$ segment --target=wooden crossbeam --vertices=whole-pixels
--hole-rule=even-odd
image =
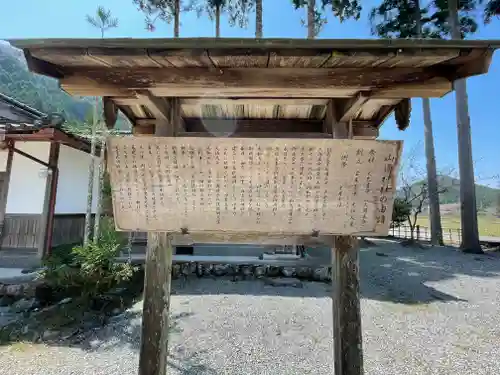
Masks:
[[[170,122],[170,109],[168,103],[162,98],[156,97],[152,95],[147,91],[142,91],[136,95],[139,103],[144,105],[148,107],[149,111],[155,116],[155,118],[159,119],[163,121]]]
[[[130,96],[134,96],[134,90],[149,89],[154,96],[201,97],[229,97],[233,96],[248,97],[351,97],[360,90],[369,90],[379,87],[391,87],[380,94],[390,98],[392,91],[399,88],[398,96],[404,88],[420,86],[420,96],[434,95],[443,96],[442,87],[436,95],[436,86],[426,95],[425,90],[425,83],[439,77],[438,73],[430,69],[398,68],[373,68],[369,70],[358,68],[336,68],[332,69],[316,68],[295,69],[291,68],[232,68],[220,70],[214,70],[202,68],[185,68],[181,69],[165,68],[116,68],[112,70],[100,68],[93,68],[84,70],[75,70],[72,75],[60,79],[61,86],[67,91],[76,94],[80,92],[101,94],[99,90],[106,91],[107,96],[113,90],[118,93],[114,96],[128,96],[122,93],[129,90]],[[440,79],[439,86],[447,80]],[[412,96],[407,94],[398,97]],[[445,89],[449,91],[450,84]],[[404,83],[408,81],[412,84]]]
[[[280,119],[241,119],[235,120],[213,119],[215,123],[220,125],[221,130],[211,129],[210,133],[204,126],[204,119],[196,118],[185,118],[186,129],[180,129],[179,136],[203,137],[216,136],[271,138],[332,138],[331,129],[322,129],[322,121],[314,120]],[[368,121],[352,121],[353,131],[353,137],[356,139],[373,139],[377,138],[379,133],[378,128],[374,122]],[[156,119],[137,119],[133,130],[133,134],[138,136],[147,135],[154,135],[155,129]],[[229,132],[222,130],[230,128],[223,123],[227,121],[232,122],[237,121],[237,126],[234,132]]]
[[[193,105],[191,106],[202,105],[257,105],[261,106],[278,105],[282,106],[285,105],[297,106],[326,105],[329,99],[319,98],[244,98],[210,98],[203,97],[199,98],[187,98],[181,99],[181,105]]]
[[[337,113],[337,120],[340,122],[346,122],[354,119],[357,114],[361,109],[364,104],[370,99],[370,95],[366,93],[358,93],[356,96],[350,99],[341,101],[342,102],[336,101],[339,103]]]
[[[98,83],[112,83],[118,87],[136,89],[155,87],[204,87],[209,84],[219,88],[230,87],[256,87],[265,88],[290,89],[294,87],[312,88],[353,87],[377,87],[403,82],[410,78],[411,82],[424,81],[435,77],[435,73],[429,69],[401,68],[375,68],[368,69],[362,68],[334,68],[330,69],[318,68],[303,68],[299,69],[289,68],[231,68],[216,70],[201,68],[184,68],[180,69],[170,68],[115,68],[111,71],[104,68],[93,68],[75,71],[73,77],[83,77]],[[61,79],[62,84],[66,83],[71,77]]]

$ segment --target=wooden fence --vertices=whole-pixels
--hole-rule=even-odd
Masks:
[[[460,244],[462,236],[461,233],[461,229],[442,228],[443,240],[445,244],[453,244],[455,245]],[[417,225],[414,230],[414,239],[420,241],[431,241],[431,233],[430,228]],[[401,226],[395,227],[389,229],[389,235],[398,238],[411,238],[411,230],[409,226]]]

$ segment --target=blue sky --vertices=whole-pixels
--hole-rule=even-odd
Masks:
[[[157,23],[157,29],[153,33],[145,30],[144,18],[131,0],[18,0],[8,2],[2,6],[3,12],[0,21],[0,39],[21,38],[99,38],[101,33],[86,23],[85,15],[89,13],[93,14],[98,5],[102,5],[111,10],[115,16],[119,18],[119,27],[106,33],[106,37],[124,37],[147,38],[172,36],[172,25]],[[489,178],[500,173],[500,117],[496,115],[500,100],[500,52],[497,52],[487,75],[472,78],[467,81],[468,89],[475,171],[480,183],[494,185],[500,184],[500,179]],[[448,170],[456,168],[458,162],[455,105],[454,93],[450,93],[444,98],[431,100],[431,102],[438,170]],[[264,0],[264,37],[306,37],[306,29],[300,25],[305,15],[304,10],[295,11],[288,0]],[[423,157],[423,129],[421,100],[415,99],[413,104],[411,127],[403,132],[398,131],[392,117],[382,125],[381,138],[405,140],[405,150],[417,148]],[[363,0],[365,11],[360,21],[349,21],[342,24],[330,17],[319,38],[372,38],[366,12],[378,1]],[[206,17],[198,19],[195,14],[185,14],[181,19],[181,37],[214,36],[214,23]],[[252,37],[254,33],[254,19],[250,18],[248,29],[231,28],[225,18],[221,25],[221,35],[228,37]],[[500,20],[494,20],[489,26],[482,26],[474,39],[500,39]]]

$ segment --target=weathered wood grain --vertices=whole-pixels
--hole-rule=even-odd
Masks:
[[[173,251],[171,241],[171,235],[164,233],[148,233],[148,241],[145,266],[144,297],[142,328],[139,364],[139,375],[167,375],[168,343],[171,275]]]
[[[133,69],[121,68],[106,69],[108,68],[88,68],[84,70],[74,71],[74,76],[83,77],[98,84],[111,84],[119,88],[129,89],[167,88],[172,89],[212,87],[213,88],[254,88],[279,90],[296,88],[309,89],[325,89],[335,87],[383,87],[403,83],[422,83],[440,75],[429,68],[373,68],[368,70],[361,68],[338,68],[334,69],[308,68],[295,69],[291,68],[231,68],[220,70],[216,70],[201,68],[185,68],[181,69],[169,68],[137,68]],[[71,76],[60,81],[63,86],[71,86]]]
[[[143,315],[139,367],[139,375],[167,375],[168,344],[171,279],[173,248],[172,243],[172,235],[165,232],[148,232],[147,237],[147,244],[145,268]],[[162,113],[156,124],[155,135],[159,137],[175,136],[180,119],[180,111],[175,109],[175,103],[170,102],[164,109],[154,98],[151,105]]]
[[[361,324],[359,286],[359,275],[357,238],[353,236],[333,236],[332,259],[332,301],[333,323],[334,361],[335,375],[363,375]],[[337,121],[337,117],[331,104],[328,118],[332,132],[332,137],[336,139],[352,138],[352,129],[350,132],[345,122]]]
[[[309,234],[315,231],[325,234],[387,234],[394,190],[395,186],[387,187],[396,169],[390,168],[399,158],[399,143],[394,141],[375,141],[318,139],[210,138],[155,138],[110,137],[108,167],[112,184],[115,222],[120,230],[166,231],[179,233],[183,227],[192,232],[212,231]]]
[[[357,238],[348,236],[334,236],[334,246],[332,250],[332,289],[333,311],[333,334],[334,344],[335,374],[348,375],[363,375],[362,335],[360,305],[360,293],[359,266],[358,255],[359,251]]]
[[[0,189],[0,239],[3,238],[4,231],[3,230],[5,218],[7,202],[9,186],[10,186],[10,182],[12,166],[13,159],[14,153],[10,147],[7,152],[7,159],[5,169],[5,171],[0,173],[1,174]]]

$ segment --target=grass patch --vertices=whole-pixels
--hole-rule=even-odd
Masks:
[[[500,218],[495,217],[491,215],[478,215],[478,220],[479,234],[482,236],[500,237]],[[459,215],[441,215],[441,222],[443,230],[450,229],[455,230],[461,228],[461,220]],[[429,216],[419,216],[417,222],[417,224],[424,227],[430,227]]]

